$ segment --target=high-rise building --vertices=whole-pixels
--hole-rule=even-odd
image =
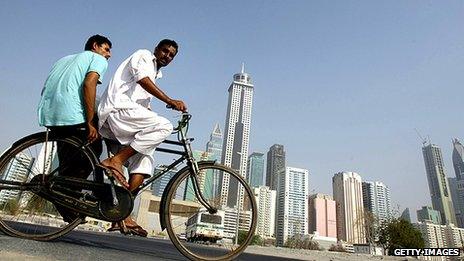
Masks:
[[[312,234],[317,231],[319,236],[337,238],[336,213],[336,203],[331,196],[317,193],[313,195],[309,196],[309,211],[308,233]]]
[[[429,221],[435,224],[440,225],[442,224],[442,221],[440,212],[436,210],[429,206],[423,206],[422,209],[418,210],[417,211],[417,220],[420,222]]]
[[[210,160],[221,160],[222,151],[223,137],[219,124],[217,123],[214,128],[211,134],[210,135],[210,140],[207,142],[206,147],[206,151],[209,155]]]
[[[254,194],[258,208],[258,217],[256,230],[255,234],[260,236],[266,238],[274,237],[274,232],[276,205],[276,190],[271,190],[266,186],[261,186],[253,188]]]
[[[422,149],[426,169],[427,177],[429,188],[433,209],[440,211],[441,216],[443,224],[457,224],[453,205],[447,179],[443,160],[441,150],[437,145],[433,144],[424,145]]]
[[[221,160],[222,151],[223,137],[219,124],[217,123],[214,128],[213,131],[210,136],[210,140],[207,142],[206,147],[206,151],[208,155],[209,160],[215,160],[220,162]],[[214,196],[219,195],[222,187],[222,178],[218,171],[218,173],[214,175],[210,175],[213,183],[214,192],[213,190],[212,192]]]
[[[375,181],[377,182],[362,182],[363,198],[363,202],[365,210],[366,210],[373,214],[374,218],[375,216],[380,223],[387,220],[392,217],[391,209],[391,205],[390,190],[386,185],[381,182]]]
[[[237,223],[238,225],[238,230],[245,231],[249,230],[251,225],[251,217],[252,213],[249,211],[239,211],[235,208],[224,207],[224,237],[232,239],[236,237],[237,231]]]
[[[8,165],[4,173],[0,173],[0,176],[3,176],[5,180],[23,182],[31,178],[35,175],[42,173],[49,173],[52,168],[56,169],[58,166],[57,147],[55,142],[49,142],[41,146],[38,156],[35,158],[25,153],[19,153]],[[14,190],[0,190],[0,205],[10,200],[18,199],[21,192]],[[22,201],[27,201],[27,198],[23,198]]]
[[[284,146],[279,144],[275,144],[271,146],[267,154],[266,182],[265,185],[270,187],[271,189],[276,190],[278,186],[277,184],[278,178],[277,178],[279,174],[285,171],[285,155]]]
[[[177,169],[172,169],[154,181],[151,185],[152,194],[156,196],[161,197],[167,185],[173,176],[177,173]],[[166,169],[167,166],[163,165],[162,165],[155,168],[154,173],[155,175]],[[185,189],[184,187],[184,190],[178,191],[180,193],[176,193],[176,199],[183,199],[183,193]]]
[[[200,170],[197,177],[199,189],[206,198],[212,198],[216,190],[216,187],[213,187],[213,178],[218,175],[212,175],[211,170]],[[182,181],[186,183],[185,187],[185,191],[183,199],[186,200],[197,200],[192,182],[190,179],[185,179],[187,180]],[[205,161],[209,160],[209,155],[206,151],[195,150],[193,152],[193,156],[197,162],[200,161]]]
[[[333,182],[333,195],[336,202],[337,222],[337,238],[346,242],[354,244],[359,244],[366,243],[366,235],[364,223],[363,197],[362,192],[362,181],[361,176],[354,172],[339,172],[334,175],[332,180]]]
[[[464,179],[464,147],[461,143],[457,138],[456,138],[452,140],[453,144],[453,152],[452,154],[453,166],[455,173],[457,179],[460,180]]]
[[[4,173],[0,173],[0,175],[4,177],[5,180],[20,182],[26,181],[31,173],[31,170],[35,160],[35,158],[32,158],[28,155],[21,153],[15,157],[15,159],[10,162]],[[0,204],[3,204],[11,200],[18,200],[21,191],[17,190],[0,190]]]
[[[463,228],[464,228],[464,147],[456,137],[453,141],[453,152],[452,154],[453,166],[455,173],[456,178],[449,182],[452,198],[454,209],[455,210],[457,226]],[[447,180],[450,181],[451,179]]]
[[[411,223],[411,217],[409,208],[405,208],[401,214],[400,217],[400,219],[402,219]]]
[[[279,246],[283,246],[287,240],[289,238],[295,235],[303,235],[308,234],[308,200],[309,190],[308,185],[309,175],[309,171],[305,169],[286,167],[285,172],[281,173],[279,176],[277,195],[277,206],[276,245]]]
[[[222,163],[234,169],[242,176],[246,178],[250,130],[253,93],[254,86],[252,83],[250,75],[244,72],[244,67],[242,64],[242,72],[234,75],[233,80],[228,90],[229,96],[226,122],[225,127],[225,136],[223,146]],[[242,203],[237,200],[239,197],[241,202],[244,197],[239,195],[243,195],[243,191],[239,191],[237,182],[230,179],[229,175],[224,175],[222,179],[221,199],[222,205],[227,205],[230,207],[234,207]]]
[[[426,248],[462,248],[464,245],[464,228],[458,228],[452,224],[446,225],[440,225],[433,223],[429,221],[425,221],[412,224],[421,232]],[[443,257],[436,257],[429,260],[462,260],[458,257],[455,259],[451,259]]]
[[[462,194],[463,190],[464,180],[458,180],[454,177],[455,178],[448,178],[448,183],[452,200],[456,218],[457,226],[462,228],[463,226],[464,228],[464,216],[462,210]]]
[[[264,153],[254,152],[249,156],[248,163],[248,169],[247,180],[251,187],[256,187],[263,186],[264,164]]]

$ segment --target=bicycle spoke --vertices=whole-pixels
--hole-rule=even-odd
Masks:
[[[243,179],[239,179],[237,175],[226,168],[213,165],[202,166],[197,177],[198,183],[198,189],[207,203],[212,206],[216,213],[208,211],[205,206],[201,205],[194,188],[193,182],[189,172],[179,176],[177,180],[173,182],[173,187],[169,188],[168,199],[168,232],[175,246],[185,255],[193,260],[230,260],[242,252],[251,239],[255,226],[255,208],[253,195],[250,189],[245,189]],[[236,203],[225,200],[221,197],[222,177],[228,175],[229,181],[236,182]],[[182,204],[197,207],[187,211],[180,208]],[[178,193],[182,187],[185,193]],[[183,195],[183,199],[179,200],[179,194]]]
[[[57,237],[73,229],[78,223],[73,221],[77,219],[77,215],[64,221],[57,208],[53,203],[33,192],[32,188],[46,187],[47,181],[51,176],[61,173],[70,168],[68,163],[72,160],[63,160],[59,163],[58,155],[60,152],[57,148],[67,146],[71,151],[67,154],[68,157],[78,157],[81,152],[77,143],[66,138],[61,138],[51,135],[48,142],[45,142],[45,133],[37,133],[26,138],[7,151],[0,162],[0,184],[8,184],[8,182],[19,182],[25,186],[13,186],[0,190],[0,226],[7,234],[39,240],[49,240]],[[26,186],[32,182],[37,185],[31,186]]]

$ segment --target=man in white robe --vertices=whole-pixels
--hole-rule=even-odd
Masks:
[[[165,38],[156,47],[153,54],[148,50],[139,50],[134,53],[119,66],[104,93],[98,108],[99,124],[99,131],[102,137],[118,142],[108,147],[114,155],[100,163],[110,169],[117,180],[131,191],[140,186],[144,179],[152,175],[154,168],[153,154],[157,146],[161,143],[172,133],[173,127],[169,121],[151,110],[150,103],[153,96],[162,101],[172,108],[179,111],[186,111],[187,108],[183,101],[171,99],[155,84],[156,80],[162,76],[160,69],[168,65],[178,52],[178,46],[176,42]],[[124,225],[135,235],[146,236],[146,232],[129,217],[121,224],[113,224],[112,230],[120,230]],[[129,172],[129,183],[125,180],[122,168],[125,164]]]

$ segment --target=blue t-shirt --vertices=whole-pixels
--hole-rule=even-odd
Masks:
[[[89,51],[84,52],[64,57],[57,61],[54,65],[45,83],[38,109],[39,126],[63,126],[84,123],[86,118],[83,95],[83,83],[88,72],[95,72],[99,74],[99,81],[101,82],[104,74],[107,70],[108,62],[102,55]]]

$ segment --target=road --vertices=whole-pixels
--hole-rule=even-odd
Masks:
[[[0,234],[0,260],[7,260],[29,259],[41,260],[129,260],[186,260],[176,249],[169,240],[149,238],[143,238],[132,236],[124,236],[118,233],[102,233],[76,230],[63,237],[52,242],[39,242],[28,240],[13,238]],[[247,253],[243,253],[238,260],[261,260],[265,261],[296,260],[293,258],[289,258]]]

